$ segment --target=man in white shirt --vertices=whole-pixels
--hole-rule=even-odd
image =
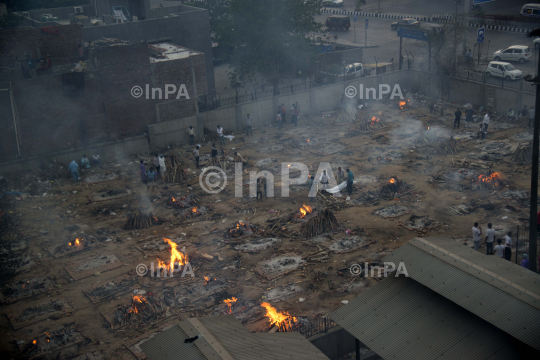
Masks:
[[[511,240],[512,233],[510,230],[504,238],[505,241],[504,258],[509,261],[511,260],[512,252],[511,248],[513,247],[512,238]]]
[[[336,174],[338,179],[337,182],[338,185],[345,181],[346,181],[346,175],[344,171],[341,167],[338,167],[337,173]]]
[[[493,246],[496,234],[495,230],[493,229],[492,228],[492,224],[488,222],[488,228],[486,232],[486,235],[485,240],[487,248],[486,253],[488,255],[493,255]]]
[[[225,143],[223,135],[223,128],[219,125],[217,125],[217,131],[220,143],[220,145],[225,146]]]
[[[320,183],[322,184],[322,190],[324,190],[328,187],[329,181],[329,177],[326,172],[326,170],[323,170],[323,174],[322,172],[320,179]]]
[[[475,222],[473,227],[472,230],[474,245],[474,249],[477,250],[478,250],[481,238],[480,236],[482,232],[481,231],[481,227],[479,227],[478,222]]]
[[[193,152],[193,155],[196,161],[196,166],[198,170],[199,167],[199,160],[200,154],[199,149],[199,145],[197,145]]]
[[[504,257],[504,251],[505,247],[502,245],[500,244],[502,243],[501,239],[498,239],[497,241],[498,245],[494,247],[494,254],[499,257],[502,258]]]
[[[487,114],[484,116],[483,122],[484,130],[485,134],[487,134],[487,130],[489,125],[490,120],[489,113],[485,113]]]

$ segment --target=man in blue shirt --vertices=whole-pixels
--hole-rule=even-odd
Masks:
[[[78,181],[79,175],[78,168],[78,164],[77,164],[74,159],[70,164],[68,168],[70,171],[73,177],[75,183],[79,182]]]
[[[352,187],[354,179],[354,176],[352,172],[350,169],[346,169],[347,175],[347,186],[348,196],[346,200],[350,200],[350,196],[352,195]]]

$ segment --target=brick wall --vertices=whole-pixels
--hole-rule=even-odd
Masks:
[[[4,30],[0,31],[0,62],[5,66],[15,66],[15,57],[25,59],[27,54],[34,58],[38,55],[36,49],[40,49],[42,56],[47,56],[53,59],[53,63],[57,65],[71,62],[78,57],[77,49],[77,45],[82,43],[82,27],[78,25],[60,25],[58,28],[59,35],[55,35],[42,32],[40,28],[34,28],[28,27]]]

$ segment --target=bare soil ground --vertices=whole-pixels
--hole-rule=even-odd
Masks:
[[[156,190],[149,192],[139,179],[139,158],[151,163],[152,155],[146,154],[82,171],[82,178],[92,177],[92,182],[73,183],[65,164],[54,164],[41,170],[8,178],[8,188],[26,193],[15,209],[33,264],[18,274],[14,288],[20,299],[3,298],[0,321],[2,353],[15,356],[35,339],[62,327],[74,327],[86,339],[76,345],[50,350],[50,357],[90,355],[80,358],[135,359],[127,347],[150,333],[186,317],[234,313],[251,331],[268,331],[269,324],[260,305],[264,300],[296,317],[311,319],[327,315],[374,284],[377,279],[352,277],[348,269],[352,264],[375,263],[415,236],[450,236],[459,241],[470,238],[472,224],[477,220],[484,229],[490,221],[501,237],[528,218],[527,200],[504,191],[529,188],[530,167],[510,162],[512,151],[529,130],[521,124],[500,125],[505,121],[493,115],[487,140],[475,139],[478,121],[470,129],[452,130],[454,106],[432,115],[422,101],[410,101],[415,104],[401,111],[394,102],[374,104],[356,115],[361,120],[379,117],[386,127],[375,132],[358,132],[359,123],[333,124],[336,112],[301,117],[298,128],[286,122],[280,132],[275,127],[255,128],[253,137],[239,134],[223,148],[227,158],[236,150],[249,160],[247,169],[272,171],[277,185],[283,180],[275,170],[283,162],[303,162],[314,175],[322,161],[330,163],[334,174],[338,166],[351,169],[358,180],[350,203],[343,197],[327,202],[319,197],[312,204],[307,197],[308,188],[293,185],[289,198],[282,198],[279,184],[275,189],[275,197],[256,201],[248,196],[248,176],[244,176],[243,198],[234,197],[233,166],[228,171],[229,181],[224,191],[212,196],[201,190],[189,146],[167,149],[165,153],[176,153],[182,160],[190,180],[179,184],[158,184]],[[170,248],[162,238],[172,239],[188,255],[195,277],[158,278],[137,275],[138,265],[170,259]],[[339,230],[310,239],[300,237],[301,222],[287,216],[298,212],[303,203],[317,209],[329,206],[341,225]],[[110,328],[117,308],[131,305],[134,290],[153,301],[154,312],[147,309],[148,319]],[[430,145],[419,148],[414,145],[421,131],[436,131],[444,137],[455,136],[459,151],[454,154],[437,155]],[[165,223],[140,230],[121,230],[127,215],[138,207],[149,210]],[[188,218],[166,204],[170,197],[179,198],[196,193],[206,213]],[[470,190],[470,180],[489,171],[500,173],[505,181],[500,189]],[[406,184],[410,190],[401,195],[377,197],[393,176]],[[255,270],[265,266],[283,266],[283,274],[269,280]],[[36,278],[47,279],[43,289],[28,293],[21,287]],[[251,228],[252,233],[236,238],[228,235],[240,221]],[[46,308],[35,308],[47,301],[66,301],[65,309],[55,308],[48,317]],[[38,316],[36,323],[25,317],[13,328],[8,317],[33,312]],[[273,162],[254,167],[255,162],[266,158],[277,159]],[[201,154],[210,153],[208,138],[201,148]],[[223,300],[237,298],[230,308]],[[21,328],[24,319],[31,323]]]

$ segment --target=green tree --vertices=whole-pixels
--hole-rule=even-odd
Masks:
[[[314,20],[314,16],[320,14],[321,0],[230,0],[228,16],[222,16],[219,27],[215,27],[215,40],[222,46],[233,50],[227,55],[235,74],[232,78],[236,82],[252,81],[256,73],[273,82],[275,91],[279,86],[279,74],[284,73],[296,76],[307,73],[316,55],[316,49],[313,45],[309,34],[320,30],[322,25]]]

